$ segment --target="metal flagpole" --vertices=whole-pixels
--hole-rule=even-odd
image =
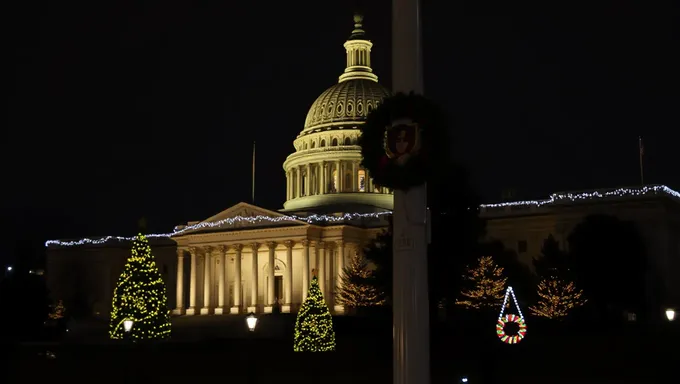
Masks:
[[[639,136],[639,153],[640,173],[641,185],[644,186],[644,171],[643,164],[644,148],[641,136]]]
[[[430,384],[429,313],[427,263],[427,212],[426,185],[413,187],[406,192],[394,189],[393,235],[393,384]],[[392,51],[393,91],[423,93],[419,0],[392,0]]]
[[[254,140],[253,144],[252,159],[252,194],[251,198],[252,204],[255,204],[255,169],[256,149],[256,143]]]

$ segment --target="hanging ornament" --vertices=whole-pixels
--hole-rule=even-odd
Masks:
[[[525,336],[527,331],[527,326],[520,308],[518,304],[512,287],[508,287],[506,291],[503,303],[496,326],[496,331],[497,335],[501,341],[507,344],[516,344],[522,340]],[[505,309],[508,302],[508,298],[511,294],[514,303],[519,315],[511,314],[507,314],[504,316]],[[506,325],[511,323],[517,324],[518,328],[517,332],[514,334],[507,334],[505,329]]]

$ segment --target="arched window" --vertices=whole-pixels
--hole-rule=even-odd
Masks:
[[[337,138],[333,138],[331,145],[332,146],[338,146],[338,140]]]
[[[311,144],[311,147],[312,149],[315,148],[315,144],[314,140]]]
[[[325,139],[322,139],[320,143],[320,147],[325,147],[326,145]]]
[[[308,145],[305,141],[303,148],[306,150],[308,147]]]
[[[360,192],[366,192],[366,174],[364,170],[359,170],[358,173],[358,183],[359,181],[358,190]]]
[[[344,145],[351,145],[351,139],[348,137],[346,137],[344,141]]]

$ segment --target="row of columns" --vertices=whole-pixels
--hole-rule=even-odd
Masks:
[[[229,313],[238,314],[245,303],[241,303],[242,261],[243,244],[236,244],[231,246],[223,245],[216,247],[207,246],[202,248],[204,253],[201,261],[198,247],[189,247],[188,251],[190,255],[189,308],[184,313],[184,257],[187,250],[178,247],[178,262],[177,269],[176,298],[177,307],[174,312],[180,314],[194,315],[211,313],[211,255],[216,248],[219,252],[219,269],[217,273],[218,286],[217,295],[217,307],[213,309],[215,314],[224,314]],[[286,268],[284,272],[284,303],[281,308],[283,312],[290,312],[292,303],[293,279],[293,252],[294,240],[283,241],[286,247]],[[275,280],[276,242],[267,242],[268,251],[268,264],[266,273],[269,281],[264,308],[265,312],[271,312],[275,304]],[[258,277],[259,269],[258,264],[260,243],[248,244],[252,250],[250,280],[250,301],[247,305],[247,312],[256,312],[258,303]],[[302,240],[302,272],[301,276],[302,290],[302,302],[306,299],[310,282],[310,240]],[[318,258],[317,265],[320,288],[326,297],[328,292],[326,285],[326,257],[327,243],[320,241],[315,244],[318,251]],[[227,309],[227,290],[228,263],[227,254],[230,247],[235,250],[234,265],[233,306]],[[345,265],[345,242],[337,242],[338,256],[335,268],[336,286],[340,287],[342,282],[339,276]],[[199,262],[203,262],[203,308],[197,308],[197,300],[198,268]]]
[[[360,192],[360,179],[362,172],[364,179],[364,188],[363,192],[380,193],[389,193],[388,188],[381,188],[374,185],[372,179],[368,176],[368,171],[360,167],[359,161],[348,161],[336,160],[331,162],[324,161],[299,165],[290,169],[286,172],[287,182],[287,200],[307,196],[341,192]],[[349,172],[352,176],[349,183],[345,179],[345,175]],[[336,172],[337,180],[334,180],[333,172]]]

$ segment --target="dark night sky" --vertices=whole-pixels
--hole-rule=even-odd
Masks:
[[[147,216],[151,232],[167,231],[181,222],[203,219],[250,197],[251,144],[258,139],[257,178],[257,204],[280,209],[285,198],[284,161],[315,97],[336,81],[345,63],[343,43],[351,31],[353,6],[351,1],[297,2],[228,2],[150,1],[119,1],[73,2],[18,3],[9,26],[10,97],[8,126],[3,135],[2,246],[23,238],[40,241],[50,238],[133,234],[138,218]],[[620,1],[578,2],[553,9],[535,2],[499,2],[489,7],[474,1],[424,1],[425,93],[442,104],[452,117],[453,153],[472,173],[476,186],[486,202],[499,200],[503,188],[515,188],[521,197],[543,197],[554,191],[639,184],[637,135],[644,137],[646,181],[680,188],[676,148],[679,141],[680,13],[672,1]],[[390,0],[371,0],[365,7],[365,26],[374,45],[373,66],[384,85],[390,87]]]

